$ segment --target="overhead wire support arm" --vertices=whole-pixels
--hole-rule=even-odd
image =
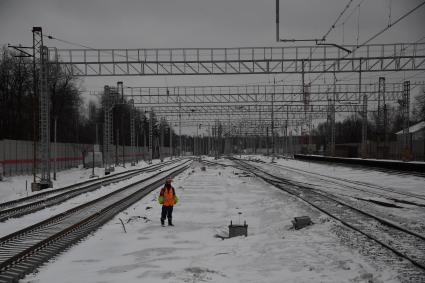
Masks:
[[[8,47],[16,50],[26,55],[19,55],[14,57],[33,57],[33,55],[22,49],[29,49],[33,50],[33,47],[19,46],[12,45],[8,44]]]
[[[352,51],[340,45],[333,43],[327,43],[316,41],[316,45],[331,46],[333,46],[342,50],[343,50],[349,54],[353,52]]]
[[[315,43],[319,42],[326,41],[323,39],[279,39],[278,42],[317,42]]]

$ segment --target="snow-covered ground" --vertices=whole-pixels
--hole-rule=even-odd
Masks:
[[[267,171],[280,176],[332,194],[357,207],[370,212],[382,218],[395,222],[404,227],[419,233],[423,234],[425,230],[425,178],[406,174],[394,174],[378,171],[370,168],[364,169],[340,165],[336,165],[295,160],[291,159],[276,159],[271,164],[271,158],[263,156],[241,156],[245,159],[255,158],[263,161],[266,163],[252,163],[256,166],[266,169]],[[369,202],[372,200],[386,205],[380,205],[375,202]],[[345,182],[342,179],[355,182],[353,183]],[[319,175],[309,174],[308,172],[321,174]],[[402,195],[406,193],[413,195]],[[417,199],[414,195],[421,197]],[[411,203],[402,203],[407,201]],[[303,171],[292,170],[298,169]],[[399,202],[393,200],[399,200]]]
[[[209,167],[204,172],[196,162],[192,168],[175,178],[174,185],[181,202],[174,207],[174,227],[161,227],[159,221],[161,206],[156,202],[157,190],[118,215],[96,232],[40,268],[39,272],[27,276],[22,282],[244,282],[398,282],[396,271],[389,266],[382,266],[379,261],[361,255],[359,251],[341,243],[340,239],[333,231],[338,225],[304,203],[256,178],[235,175],[235,168]],[[230,220],[237,224],[246,220],[248,225],[248,237],[239,237],[223,240],[215,235],[226,236]],[[297,231],[291,229],[291,218],[302,215],[311,215],[315,224]],[[119,217],[125,222],[126,234],[120,224]]]

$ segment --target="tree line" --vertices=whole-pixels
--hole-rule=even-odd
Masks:
[[[103,96],[100,97],[100,101],[90,101],[88,105],[84,105],[81,87],[82,81],[78,78],[73,76],[60,67],[49,68],[48,84],[51,104],[50,109],[51,141],[54,137],[54,126],[55,119],[57,124],[57,142],[63,142],[92,144],[96,142],[96,124],[98,130],[97,134],[98,142],[103,144],[103,134],[104,112],[102,108]],[[3,46],[0,51],[0,139],[34,140],[34,126],[37,140],[38,124],[38,100],[34,93],[32,58],[17,57],[18,53]],[[130,104],[122,104],[114,107],[113,136],[114,144],[117,140],[121,144],[130,145]],[[149,115],[136,108],[135,114],[136,138],[140,146],[149,144]],[[165,129],[164,140],[164,145],[168,147],[169,141],[168,122],[160,122],[154,113],[153,118],[153,136],[157,139],[160,135],[161,124]],[[177,139],[173,130],[173,147],[177,146]],[[190,137],[182,136],[184,141]]]

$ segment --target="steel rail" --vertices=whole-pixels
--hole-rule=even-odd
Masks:
[[[412,193],[405,192],[401,192],[394,189],[373,184],[369,183],[341,178],[333,176],[329,176],[322,174],[308,171],[279,164],[269,164],[265,163],[265,165],[280,168],[291,171],[296,172],[302,175],[309,176],[328,182],[335,184],[340,185],[346,186],[348,188],[358,190],[369,193],[373,193],[373,192],[359,188],[360,187],[350,186],[353,185],[362,186],[370,188],[400,195],[404,197],[409,197],[418,199],[425,200],[425,196]],[[401,200],[390,198],[392,200],[401,202],[405,202],[405,200]],[[376,194],[387,198],[389,196],[378,193]],[[411,203],[410,204],[421,206],[425,206],[425,205],[421,204]],[[352,185],[348,185],[341,183],[337,182],[344,182]]]
[[[385,220],[333,198],[328,195],[322,194],[311,188],[294,184],[286,179],[275,176],[243,161],[237,160],[239,164],[235,165],[229,165],[208,161],[204,163],[237,168],[241,170],[250,172],[268,183],[298,198],[327,215],[353,230],[361,234],[392,252],[396,255],[406,260],[411,263],[411,268],[417,268],[409,271],[413,272],[406,275],[413,278],[414,282],[423,282],[425,279],[425,237],[417,233],[408,230],[394,223]],[[399,240],[396,244],[394,240],[395,235],[399,235]],[[343,215],[344,212],[351,212],[353,215]],[[408,243],[410,249],[405,248]],[[246,163],[244,166],[239,163]]]
[[[73,208],[67,211],[4,237],[0,238],[0,282],[14,282],[31,272],[40,265],[49,259],[94,231],[109,220],[118,213],[143,197],[161,185],[165,176],[175,176],[189,168],[191,161],[188,160],[172,168],[126,186],[109,194]],[[143,184],[142,188],[138,187]]]
[[[108,185],[114,183],[123,181],[133,177],[139,174],[147,172],[152,172],[170,164],[171,164],[181,160],[174,160],[169,162],[147,167],[147,168],[138,169],[122,176],[115,176],[112,178],[104,180],[70,190],[60,193],[54,195],[43,199],[7,209],[0,211],[0,222],[4,222],[11,218],[15,218],[23,216],[64,202],[68,200],[84,193],[91,192],[100,188],[103,186]]]
[[[26,202],[31,201],[49,196],[58,193],[78,188],[81,186],[93,185],[97,183],[102,184],[102,182],[116,178],[122,175],[131,174],[135,172],[143,172],[143,171],[169,164],[169,163],[173,161],[167,161],[161,164],[157,164],[138,169],[133,169],[121,172],[111,175],[94,179],[87,180],[63,187],[42,192],[29,196],[20,198],[5,202],[0,203],[0,211],[9,207],[14,207],[22,204]]]
[[[407,260],[425,272],[425,236],[409,230],[394,223],[362,210],[334,198],[327,194],[321,193],[308,187],[297,184],[285,179],[269,173],[264,170],[240,160],[236,161],[246,170],[259,177],[267,182],[304,201],[322,212],[339,221],[345,225],[373,240],[393,252],[397,255]],[[394,241],[398,237],[399,242]],[[341,209],[342,206],[347,209]],[[410,247],[406,248],[407,244]]]

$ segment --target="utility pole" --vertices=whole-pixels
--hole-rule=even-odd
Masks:
[[[125,169],[125,160],[126,162],[125,157],[125,137],[123,129],[123,120],[122,118],[123,114],[121,117],[121,126],[122,132],[121,130],[122,139],[121,137],[122,141],[122,158],[123,166]]]
[[[269,156],[269,128],[267,125],[266,130],[266,144],[267,152],[267,156]]]
[[[96,122],[95,127],[95,144],[93,145],[92,152],[92,174],[88,177],[91,178],[98,177],[95,173],[94,169],[95,167],[95,146],[97,146],[98,142],[98,125]]]
[[[275,146],[274,129],[274,98],[276,90],[275,89],[276,85],[276,81],[274,77],[274,79],[273,90],[271,102],[271,126],[272,144],[272,162],[274,161],[275,155]]]
[[[119,142],[119,129],[117,129],[116,132],[116,138],[115,153],[115,165],[118,166],[119,162],[119,156],[118,152]]]
[[[172,147],[172,126],[170,121],[169,126],[169,152],[170,160],[172,160],[172,154],[173,156]]]
[[[131,166],[135,166],[136,162],[135,143],[135,136],[136,132],[135,127],[135,115],[134,102],[133,98],[129,101],[130,107],[130,136],[131,156]]]
[[[279,42],[280,41],[279,30],[279,1],[281,0],[276,0],[276,42]]]
[[[38,115],[39,129],[39,155],[41,162],[40,171],[41,175],[40,180],[37,184],[36,177],[36,146],[34,142],[34,155],[33,160],[34,168],[33,166],[34,181],[31,186],[33,192],[42,189],[49,188],[53,186],[50,176],[50,116],[50,101],[48,83],[48,74],[49,76],[48,63],[49,59],[48,48],[43,43],[43,35],[41,27],[33,27],[32,31],[33,33],[33,60],[34,90],[34,95],[38,97],[39,111]],[[37,120],[33,117],[35,122]]]
[[[150,111],[149,128],[149,149],[150,157],[149,164],[151,164],[153,159],[153,144],[152,146],[153,138],[153,111],[152,107]]]
[[[109,173],[113,171],[112,163],[113,139],[113,95],[109,86],[105,86],[104,89],[104,106],[103,104],[104,112],[103,141],[104,160],[105,168],[105,175],[111,174]]]
[[[363,99],[362,120],[362,157],[363,159],[367,158],[367,132],[368,124],[367,126],[368,121],[367,116],[367,111],[368,99],[366,94],[363,95]]]
[[[366,92],[363,96],[362,118],[362,135],[361,152],[361,156],[363,159],[367,158],[367,129],[368,125],[367,124],[368,120],[367,115],[367,105],[368,101]],[[360,57],[359,64],[359,78],[358,87],[359,99],[361,99],[362,95],[362,90],[361,92],[362,86],[362,60]]]
[[[386,135],[385,134],[386,130],[385,129],[385,124],[386,124],[384,115],[385,101],[385,80],[384,76],[379,78],[378,93],[378,112],[377,131],[376,154],[376,158],[379,158],[384,157],[384,148],[382,152],[382,156],[379,155],[379,152],[381,148],[382,150],[381,143],[381,138]]]
[[[57,162],[57,118],[59,117],[55,116],[54,119],[54,157],[54,170],[53,179],[56,181]]]
[[[179,117],[179,155],[181,158],[182,154],[182,141],[181,124],[181,103],[179,93],[179,88],[178,90],[178,94],[179,110],[179,115],[178,113]]]
[[[33,47],[32,45],[33,53],[33,107],[32,105],[33,115],[33,177],[32,192],[34,189],[38,189],[36,184],[37,164],[37,138],[38,140],[37,131],[37,121],[38,90],[38,79],[37,60],[37,56],[40,51],[40,47],[43,46],[43,40],[42,31],[41,27],[33,27],[32,31],[33,35]]]
[[[160,161],[163,162],[164,158],[163,147],[164,149],[164,137],[165,125],[164,120],[165,119],[161,118],[160,129],[161,133],[160,140],[160,151],[159,149],[160,155]]]
[[[331,124],[331,144],[330,148],[331,156],[334,157],[335,155],[335,112],[336,94],[336,75],[334,71],[334,80],[333,93],[333,97],[331,101],[331,118],[330,116]],[[335,64],[334,67],[335,69]]]
[[[405,81],[403,87],[403,141],[403,155],[402,157],[404,161],[407,161],[411,159],[410,138],[409,130],[410,102],[410,81]]]

